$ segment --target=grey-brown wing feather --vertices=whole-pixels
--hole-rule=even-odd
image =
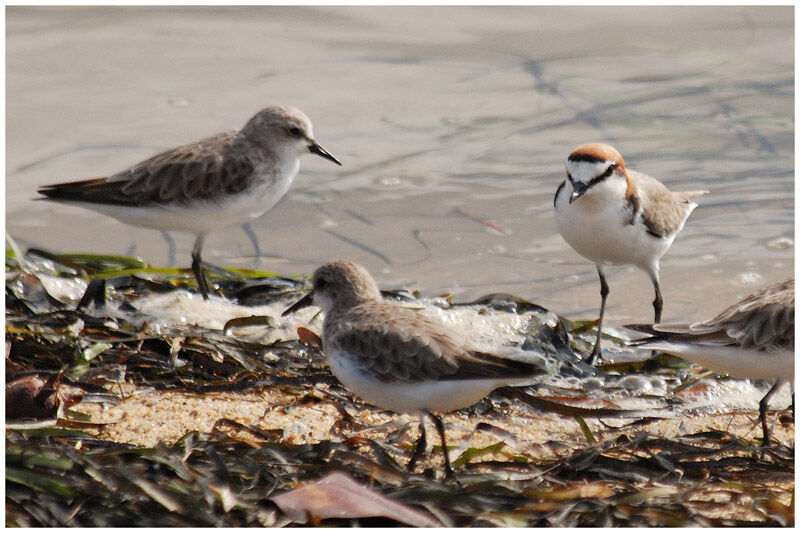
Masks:
[[[723,334],[732,340],[732,342],[745,348],[762,349],[769,347],[788,349],[794,349],[794,280],[790,279],[763,289],[734,304],[709,321],[691,325],[691,332],[699,334]]]
[[[350,320],[341,322],[342,326],[334,330],[326,330],[324,349],[337,348],[346,352],[366,371],[383,380],[419,381],[424,380],[451,380],[502,377],[523,377],[540,374],[543,370],[532,364],[500,357],[468,349],[456,338],[446,333],[432,334],[426,329],[432,324],[427,318],[412,310],[397,306],[396,310],[403,318],[394,313],[390,319],[393,324],[371,320]],[[350,312],[358,313],[357,308]]]
[[[641,209],[642,219],[649,232],[655,237],[664,237],[672,234],[680,229],[691,210],[691,199],[707,193],[707,191],[677,192],[671,192],[659,181],[647,175],[628,169],[628,175],[635,180],[636,188],[637,204]]]
[[[652,338],[643,340],[644,344],[661,340],[676,342],[688,342],[738,346],[745,349],[765,350],[770,349],[794,349],[794,280],[791,279],[764,289],[753,294],[731,306],[710,320],[689,325],[674,324],[642,325],[633,325],[631,329],[650,334]]]
[[[108,177],[45,186],[39,189],[40,193],[51,199],[69,201],[96,202],[107,204],[136,206],[164,204],[170,202],[186,203],[195,200],[211,200],[223,193],[236,193],[246,188],[253,174],[253,164],[249,160],[231,155],[228,148],[235,137],[235,132],[224,133],[187,145],[175,148],[152,157],[126,170]]]

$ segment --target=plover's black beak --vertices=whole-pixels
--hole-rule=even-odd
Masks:
[[[335,163],[340,166],[342,165],[338,160],[324,149],[318,144],[313,140],[308,146],[310,152],[314,154],[318,155],[331,161]]]
[[[284,311],[280,316],[284,317],[301,309],[309,306],[313,304],[313,292],[314,291],[310,292],[291,306]]]
[[[573,191],[569,199],[570,204],[575,200],[580,197],[585,193],[588,188],[587,184],[580,182],[575,182],[571,182],[573,187]]]

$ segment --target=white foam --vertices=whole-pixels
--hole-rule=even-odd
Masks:
[[[221,331],[230,319],[254,316],[272,316],[274,327],[256,326],[236,328],[229,333],[235,337],[264,343],[297,338],[297,328],[303,326],[321,335],[322,315],[316,307],[305,308],[286,317],[279,316],[293,301],[287,300],[260,306],[242,306],[223,298],[211,296],[206,302],[200,295],[181,291],[149,296],[138,301],[137,308],[146,318],[147,327],[153,329],[190,325],[195,325]],[[435,317],[464,336],[469,344],[478,349],[518,358],[519,347],[525,338],[525,330],[532,313],[517,314],[499,311],[481,306],[460,306],[444,309],[424,299],[409,304],[430,316]],[[657,407],[661,399],[681,383],[679,379],[650,374],[626,374],[622,376],[590,376],[584,377],[560,375],[556,373],[537,379],[547,386],[578,390],[582,396],[613,401],[616,406],[625,409],[640,409]],[[733,409],[755,409],[772,382],[752,382],[746,379],[722,379],[710,377],[678,394],[683,410],[698,409],[714,412],[723,412]],[[782,387],[769,404],[774,408],[783,408],[791,402],[791,387]],[[528,359],[537,357],[532,352],[521,357]]]

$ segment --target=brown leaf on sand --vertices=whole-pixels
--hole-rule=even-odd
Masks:
[[[320,480],[306,484],[272,498],[271,499],[289,519],[301,523],[311,522],[316,523],[327,518],[350,518],[385,517],[409,526],[418,527],[440,527],[444,525],[428,514],[380,494],[359,484],[348,475],[340,472],[335,472]]]

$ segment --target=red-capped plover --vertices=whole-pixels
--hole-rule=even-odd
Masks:
[[[742,378],[761,379],[776,379],[775,383],[759,403],[759,413],[763,431],[763,445],[768,445],[770,440],[766,417],[768,402],[780,385],[794,379],[794,278],[761,289],[732,305],[710,320],[689,325],[680,324],[632,325],[624,326],[651,336],[629,343],[666,352],[702,366],[719,374]]]
[[[659,181],[649,176],[626,168],[623,158],[617,150],[607,144],[594,143],[578,146],[566,160],[567,177],[556,190],[554,203],[557,225],[562,236],[575,251],[595,263],[601,285],[601,303],[596,341],[588,361],[593,364],[601,354],[601,336],[607,296],[609,292],[604,270],[607,265],[632,264],[645,271],[649,276],[655,289],[654,311],[656,323],[660,322],[663,302],[659,281],[659,263],[697,204],[690,200],[708,191],[671,192]]]
[[[314,273],[311,292],[284,312],[283,316],[312,304],[321,308],[325,314],[322,335],[323,351],[333,374],[349,391],[374,405],[396,412],[420,414],[420,436],[408,467],[410,471],[425,448],[426,440],[423,415],[427,414],[433,420],[442,442],[446,476],[451,479],[454,475],[448,456],[443,423],[434,412],[447,412],[472,405],[498,387],[529,382],[532,377],[544,373],[543,367],[532,363],[509,359],[471,349],[461,335],[417,311],[383,299],[375,281],[363,267],[348,261],[337,261],[320,266]]]
[[[205,139],[171,149],[111,176],[43,186],[38,191],[45,199],[92,209],[131,225],[164,230],[174,230],[192,233],[196,236],[192,254],[192,268],[203,298],[208,300],[208,285],[203,272],[201,253],[205,236],[213,230],[239,225],[263,215],[285,195],[299,169],[299,156],[310,151],[339,165],[339,161],[314,141],[311,121],[303,112],[291,106],[270,106],[255,114],[241,130],[221,133]]]

